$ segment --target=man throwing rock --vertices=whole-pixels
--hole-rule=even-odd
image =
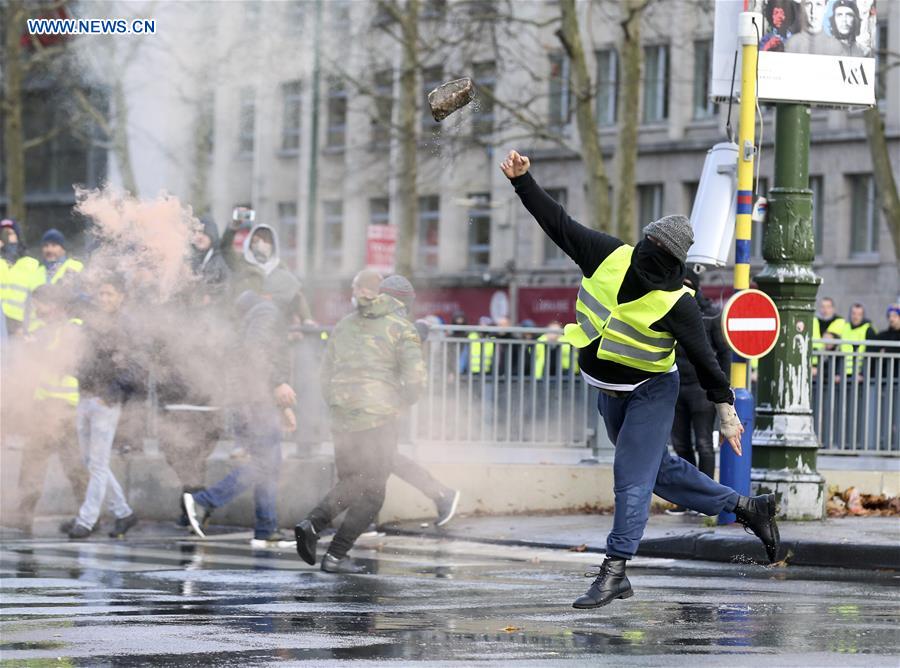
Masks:
[[[574,602],[574,608],[595,608],[634,594],[625,572],[625,563],[635,555],[647,521],[653,493],[671,502],[708,515],[731,512],[764,543],[770,561],[775,561],[779,542],[774,494],[747,498],[709,478],[685,460],[668,454],[667,447],[680,382],[675,360],[675,344],[681,345],[696,369],[699,382],[717,408],[721,423],[720,434],[740,456],[742,426],[733,406],[734,396],[709,344],[693,291],[683,285],[686,255],[694,240],[690,222],[685,216],[669,215],[646,226],[643,239],[633,247],[610,235],[584,227],[569,217],[561,205],[548,196],[529,173],[530,159],[512,150],[500,167],[545,233],[580,267],[583,276],[576,304],[576,323],[565,326],[566,340],[579,349],[579,366],[586,382],[599,389],[598,408],[615,449],[614,462],[615,517],[607,541],[606,558],[589,590]]]

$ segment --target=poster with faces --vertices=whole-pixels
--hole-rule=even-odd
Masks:
[[[761,101],[785,101],[848,107],[871,106],[875,104],[875,92],[877,37],[875,0],[750,0],[749,9],[763,17],[758,30],[759,57],[758,96]],[[743,10],[744,0],[716,0],[716,11],[712,97],[727,100],[732,94],[732,74],[736,51],[738,61],[734,95],[739,96],[740,80],[740,49],[737,38],[738,16]]]

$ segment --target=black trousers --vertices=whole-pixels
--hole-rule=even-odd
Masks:
[[[680,386],[671,434],[672,445],[679,456],[695,466],[703,473],[713,479],[715,474],[715,453],[713,443],[713,432],[716,415],[715,407],[699,384],[689,384]],[[696,448],[696,456],[692,440],[692,429]]]
[[[407,456],[397,453],[394,457],[394,467],[392,473],[407,483],[420,491],[435,502],[450,491],[450,490],[433,477],[426,469]]]
[[[333,436],[338,483],[308,516],[317,532],[327,527],[340,514],[346,510],[346,515],[327,552],[338,558],[344,557],[361,534],[376,517],[384,502],[387,479],[393,470],[398,438],[396,420],[373,429],[356,432],[334,432]]]

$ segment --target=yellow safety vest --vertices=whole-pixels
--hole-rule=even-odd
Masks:
[[[545,373],[546,355],[548,336],[545,334],[537,339],[538,343],[535,347],[534,367],[535,371],[534,375],[536,379],[542,379]],[[561,356],[561,367],[563,371],[567,371],[571,368],[573,361],[571,346],[567,341],[565,335],[560,335],[558,340],[560,344],[558,348],[558,352]],[[574,357],[575,372],[578,373],[578,366],[577,357]]]
[[[85,268],[81,261],[71,258],[67,258],[57,269],[53,276],[48,279],[45,265],[40,265],[40,274],[42,278],[42,284],[47,283],[56,284],[64,277],[67,272],[79,273]]]
[[[840,337],[846,323],[842,318],[836,318],[828,326],[825,333],[831,333],[836,337]],[[820,330],[820,326],[819,319],[814,316],[813,321],[812,339],[821,339],[823,334]],[[812,350],[819,350],[824,349],[826,344],[822,343],[813,343]],[[814,355],[812,358],[812,365],[817,367],[818,361],[818,356]]]
[[[578,348],[583,348],[600,337],[597,357],[633,368],[655,373],[667,372],[674,365],[676,340],[671,334],[652,330],[650,326],[666,315],[684,293],[693,295],[694,291],[684,286],[675,291],[654,290],[634,301],[618,304],[618,293],[630,264],[634,247],[625,244],[613,251],[600,265],[592,276],[583,278],[576,303],[576,324],[566,324],[565,329],[566,340]]]
[[[494,351],[494,344],[489,341],[482,344],[480,335],[476,332],[470,332],[467,337],[471,342],[469,345],[469,369],[470,373],[482,373],[482,346],[483,348],[483,357],[484,365],[483,369],[484,373],[490,373],[492,367],[492,363]]]
[[[77,406],[79,399],[79,387],[77,378],[71,375],[55,375],[51,373],[40,378],[33,397],[37,400],[44,400],[53,399],[63,401],[72,406]],[[63,327],[58,327],[47,346],[47,352],[57,350],[62,342]],[[68,323],[80,326],[83,322],[79,319],[70,319]],[[44,327],[42,323],[35,330]]]
[[[0,260],[5,267],[0,273],[0,298],[3,304],[3,312],[7,318],[20,322],[24,321],[27,303],[31,293],[37,286],[42,284],[41,265],[35,258],[26,256],[19,259],[12,267],[4,260]]]
[[[855,372],[858,373],[862,367],[862,357],[852,357],[854,349],[860,353],[865,352],[867,346],[854,344],[841,344],[840,350],[845,354],[845,375],[851,375]],[[840,335],[840,339],[856,341],[865,341],[867,332],[871,327],[871,323],[867,322],[857,327],[853,327],[849,321],[845,321],[844,326]],[[850,359],[854,360],[852,364],[848,363]]]

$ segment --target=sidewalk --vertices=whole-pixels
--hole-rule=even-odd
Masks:
[[[814,522],[779,522],[782,545],[779,556],[790,565],[863,569],[900,569],[900,517],[866,517],[862,518],[837,518]],[[383,527],[387,533],[449,538],[496,544],[565,549],[601,553],[605,551],[605,538],[612,525],[612,515],[516,515],[511,516],[459,517],[442,529],[414,521],[391,523]],[[698,559],[725,562],[749,559],[763,563],[767,562],[762,545],[755,536],[748,535],[740,525],[706,527],[705,518],[686,516],[651,515],[637,555],[664,558]]]

